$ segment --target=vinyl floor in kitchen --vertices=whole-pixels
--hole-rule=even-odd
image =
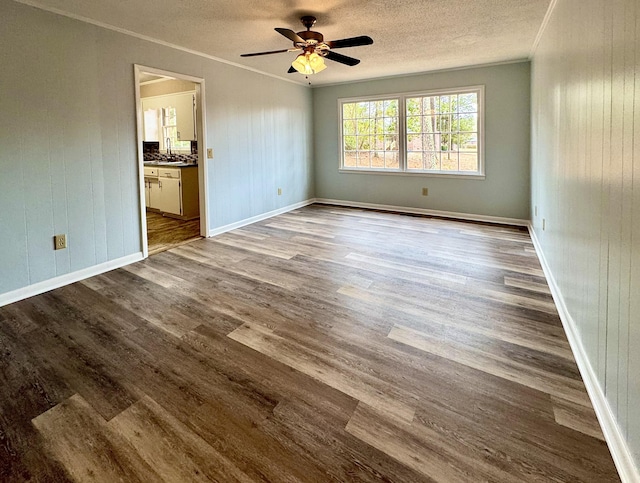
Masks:
[[[134,264],[0,308],[0,481],[123,481],[420,482],[619,481],[528,234],[525,229],[316,205],[312,205],[212,238],[181,245]]]
[[[200,233],[200,218],[185,221],[168,217],[156,212],[147,211],[147,231],[149,255],[155,254],[191,241],[201,238]]]

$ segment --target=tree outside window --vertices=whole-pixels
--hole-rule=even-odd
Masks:
[[[475,87],[416,94],[403,94],[386,98],[350,99],[340,101],[342,153],[341,169],[360,171],[380,171],[414,173],[466,175],[483,175],[483,169],[480,146],[482,137],[481,126],[482,87]]]

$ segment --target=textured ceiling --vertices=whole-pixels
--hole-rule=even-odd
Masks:
[[[550,2],[546,0],[325,0],[321,2],[304,0],[62,0],[17,0],[24,3],[89,19],[177,45],[301,83],[306,83],[303,75],[285,73],[297,53],[284,53],[258,57],[241,58],[239,54],[288,48],[292,46],[290,41],[273,30],[277,26],[297,31],[304,30],[299,20],[300,16],[310,14],[317,17],[317,23],[313,30],[321,32],[327,41],[367,34],[374,39],[374,45],[343,49],[338,52],[363,60],[358,66],[350,67],[328,61],[326,70],[309,78],[313,85],[318,85],[490,63],[501,62],[528,58]]]

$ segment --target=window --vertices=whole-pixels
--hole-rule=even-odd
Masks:
[[[405,94],[376,98],[340,99],[341,125],[341,170],[410,174],[468,176],[482,176],[484,172],[482,154],[482,120],[483,86],[450,90]]]
[[[193,119],[193,93],[185,92],[145,98],[142,98],[143,122],[144,141],[158,141],[160,150],[164,152],[170,144],[173,153],[183,152],[191,153],[191,142],[187,140],[180,140],[178,134],[181,129],[192,132],[194,124],[185,123],[183,118],[187,115],[189,121]]]
[[[177,131],[177,109],[174,107],[161,108],[163,119],[162,117],[163,135],[163,146],[166,142],[166,138],[170,139],[172,150],[179,150],[190,151],[191,145],[190,141],[182,141],[178,140]],[[166,149],[167,145],[163,147]]]
[[[343,167],[347,168],[366,169],[399,169],[399,132],[398,115],[399,99],[385,99],[383,100],[375,100],[343,103],[342,107],[343,127]]]

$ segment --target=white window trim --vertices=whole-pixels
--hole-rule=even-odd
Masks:
[[[479,85],[461,87],[410,92],[384,94],[384,95],[363,96],[338,99],[339,129],[339,172],[350,174],[368,174],[454,178],[485,180],[485,133],[484,129],[485,109],[484,99],[485,95],[485,85]],[[467,93],[476,91],[478,95],[478,171],[473,172],[459,171],[407,170],[406,102],[407,98],[424,96]],[[343,104],[365,101],[388,100],[398,99],[398,125],[400,146],[398,154],[399,158],[399,169],[379,169],[371,168],[367,169],[344,166],[343,133]]]

